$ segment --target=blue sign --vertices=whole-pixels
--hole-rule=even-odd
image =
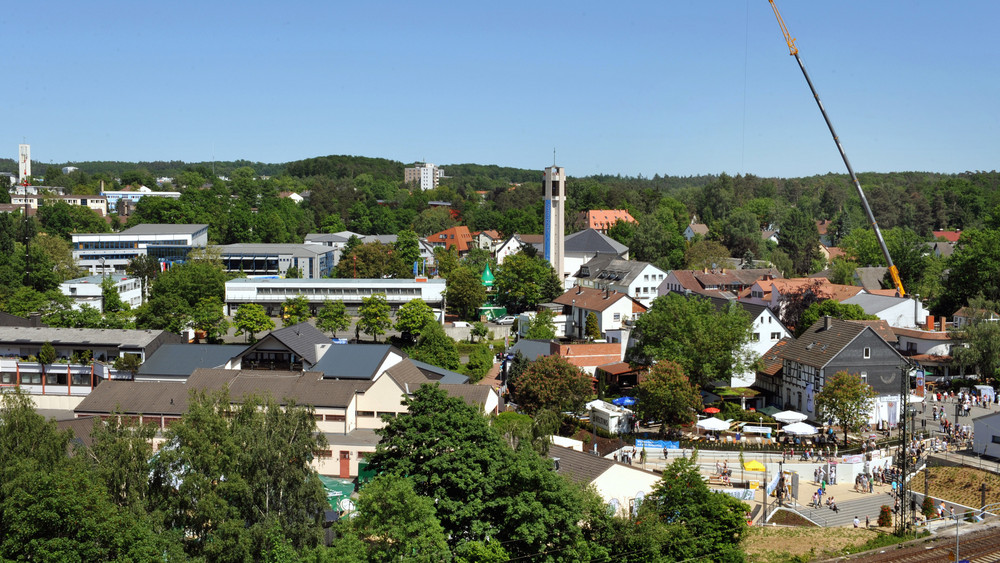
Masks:
[[[670,449],[679,449],[680,446],[678,441],[652,440],[637,439],[635,445],[636,448],[657,449],[655,450]]]

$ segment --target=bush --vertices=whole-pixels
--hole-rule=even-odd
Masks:
[[[921,508],[922,514],[927,518],[932,518],[936,516],[936,511],[935,504],[932,498],[928,496],[925,496]]]
[[[877,525],[881,527],[892,527],[892,509],[887,505],[882,505],[880,509],[880,513],[877,521]]]

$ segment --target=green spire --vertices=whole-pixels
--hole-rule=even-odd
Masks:
[[[481,276],[482,284],[486,287],[492,287],[494,284],[495,278],[491,271],[489,264],[487,263],[485,268]]]

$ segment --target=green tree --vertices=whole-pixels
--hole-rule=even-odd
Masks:
[[[68,430],[59,430],[54,420],[45,417],[37,413],[31,396],[19,387],[0,394],[0,451],[5,452],[0,458],[0,475],[6,475],[9,468],[19,460],[28,459],[37,462],[40,467],[53,467],[66,456],[68,444],[73,434]]]
[[[190,317],[190,308],[186,300],[175,294],[167,294],[163,295],[156,295],[137,309],[136,314],[136,324],[139,329],[146,329],[166,330],[178,334],[186,327]]]
[[[236,329],[235,336],[246,334],[248,341],[256,341],[256,333],[275,329],[275,323],[266,313],[263,307],[257,304],[249,303],[240,305],[233,318],[233,322]]]
[[[433,500],[437,516],[453,549],[468,542],[500,542],[513,558],[533,556],[543,552],[558,553],[561,560],[586,560],[608,556],[604,550],[585,541],[580,523],[583,519],[581,493],[551,469],[551,463],[530,450],[512,451],[478,409],[448,395],[437,385],[423,385],[410,397],[406,398],[407,416],[394,418],[378,432],[381,437],[376,452],[370,459],[370,467],[377,473],[412,479],[416,494]]]
[[[420,244],[417,234],[411,230],[401,230],[397,235],[397,239],[393,246],[395,253],[403,265],[408,271],[412,271],[413,264],[420,259]]]
[[[498,304],[505,306],[513,313],[535,308],[539,303],[550,301],[563,293],[561,279],[547,261],[539,257],[530,257],[520,252],[506,258],[495,274],[495,284]]]
[[[701,475],[698,466],[690,459],[683,458],[676,460],[664,469],[663,476],[647,496],[639,509],[638,521],[649,521],[652,525],[648,535],[659,539],[654,545],[655,557],[643,558],[649,560],[676,561],[702,560],[736,562],[745,561],[740,542],[747,531],[746,516],[749,508],[746,504],[728,495],[719,494],[709,489]]]
[[[364,548],[364,560],[374,562],[403,560],[436,561],[450,559],[450,554],[443,529],[435,514],[434,503],[431,499],[417,494],[410,479],[391,476],[378,476],[363,487],[359,495],[356,508],[357,516],[349,521],[345,531],[355,536]]]
[[[222,303],[225,299],[225,284],[227,277],[217,253],[207,251],[200,253],[192,252],[188,261],[182,264],[176,265],[158,275],[152,284],[150,292],[151,300],[161,296],[172,295],[185,301],[188,308],[194,308],[201,299],[207,297],[215,297]]]
[[[685,263],[689,269],[721,269],[727,263],[726,259],[730,257],[730,251],[719,242],[707,240],[700,240],[692,244],[685,253]]]
[[[942,298],[934,309],[936,313],[949,316],[981,293],[986,300],[995,302],[1000,301],[1000,248],[1000,230],[988,229],[971,229],[963,231],[948,262],[949,269]]]
[[[363,298],[359,311],[358,325],[363,332],[372,336],[374,341],[378,342],[378,336],[384,334],[392,325],[390,314],[390,307],[386,299],[385,294],[373,294],[372,296]]]
[[[133,379],[142,363],[141,357],[137,354],[123,353],[115,359],[113,366],[115,370],[126,372],[130,373]]]
[[[840,303],[831,299],[814,303],[809,306],[802,315],[801,321],[796,327],[796,338],[820,319],[827,316],[844,320],[878,320],[877,316],[866,314],[864,310],[860,305]]]
[[[661,420],[661,431],[667,427],[676,428],[690,424],[695,421],[696,415],[703,407],[699,389],[692,384],[679,365],[668,360],[658,362],[651,367],[640,384],[637,408],[640,417],[645,420]]]
[[[84,457],[91,462],[98,478],[102,481],[115,505],[128,509],[137,514],[145,515],[148,508],[150,463],[153,454],[152,442],[157,430],[157,426],[149,422],[141,424],[116,411],[106,419],[95,419],[91,433],[91,446],[85,449]]]
[[[494,365],[493,359],[494,357],[493,352],[486,343],[480,343],[473,348],[469,355],[469,359],[465,366],[465,373],[469,376],[471,383],[476,383],[482,379]]]
[[[348,329],[351,322],[351,318],[347,311],[346,306],[342,300],[327,300],[317,313],[317,319],[316,326],[321,330],[332,333],[335,339],[338,331],[343,331]]]
[[[448,309],[459,316],[459,318],[467,320],[475,319],[477,310],[486,302],[487,297],[486,290],[482,283],[480,275],[470,268],[462,266],[451,271],[447,279],[446,294]]]
[[[488,328],[486,324],[480,321],[473,322],[471,332],[470,330],[470,335],[473,341],[476,342],[488,336],[489,332]]]
[[[452,271],[459,267],[459,260],[457,251],[454,247],[447,249],[441,245],[434,248],[434,259],[437,270],[437,275],[442,278],[449,279]]]
[[[462,367],[454,340],[447,335],[438,323],[434,322],[425,326],[416,346],[409,351],[411,357],[415,360],[420,361],[436,366],[455,371]]]
[[[307,321],[310,317],[310,308],[308,299],[303,295],[295,295],[297,296],[287,298],[282,305],[282,320],[283,326],[292,326]]]
[[[761,231],[757,215],[752,210],[740,207],[730,214],[722,228],[722,242],[728,249],[730,256],[742,256],[749,252],[756,256],[760,255],[761,237]]]
[[[836,420],[845,432],[845,443],[847,442],[849,432],[857,432],[866,421],[871,407],[871,402],[878,394],[858,375],[840,371],[827,380],[822,390],[816,394],[815,401],[817,410],[823,417]]]
[[[1000,372],[1000,323],[988,319],[996,315],[997,309],[997,303],[985,299],[980,296],[971,299],[967,309],[972,313],[967,322],[960,328],[952,331],[955,337],[967,345],[952,347],[952,353],[956,362],[963,367],[973,367],[980,376],[985,379],[994,379]]]
[[[599,339],[601,335],[598,323],[597,315],[593,312],[589,312],[586,318],[585,329],[585,335],[590,339]]]
[[[396,313],[396,320],[394,328],[401,333],[403,338],[408,341],[412,341],[419,337],[421,332],[428,323],[437,323],[432,309],[422,299],[416,298],[406,303],[399,308]]]
[[[546,340],[550,340],[555,338],[556,330],[554,319],[554,313],[548,309],[540,309],[531,320],[531,322],[525,334],[525,338],[529,339]]]
[[[41,347],[38,355],[38,359],[41,364],[52,364],[56,359],[56,351],[52,343],[46,340]]]
[[[126,271],[129,275],[139,278],[142,288],[144,298],[148,298],[152,281],[158,276],[161,271],[160,264],[157,259],[147,254],[137,255],[131,259],[126,267]]]
[[[284,278],[289,279],[297,279],[302,278],[302,273],[299,267],[290,267],[286,270]]]
[[[786,252],[791,260],[794,272],[798,274],[804,274],[809,272],[813,262],[818,257],[819,235],[815,222],[799,209],[795,208],[790,208],[781,223],[780,227],[778,248]]]
[[[103,311],[106,313],[115,313],[128,310],[129,306],[123,302],[117,289],[115,280],[111,277],[103,277],[101,282],[102,290],[102,295]]]
[[[546,409],[562,412],[581,412],[587,399],[593,395],[593,383],[591,377],[562,357],[553,355],[543,357],[531,363],[515,378],[511,378],[509,382],[513,399],[523,412],[530,414]]]
[[[412,263],[408,266],[403,262],[399,253],[395,252],[393,246],[377,242],[361,244],[348,253],[344,250],[340,261],[335,268],[334,273],[336,278],[358,278],[367,279],[412,277]]]
[[[230,324],[224,314],[224,304],[214,296],[201,299],[192,311],[191,320],[193,328],[197,331],[205,331],[210,342],[218,342],[225,336],[228,331]]]
[[[752,322],[745,310],[736,303],[718,311],[708,299],[697,296],[688,297],[677,293],[669,293],[654,300],[650,309],[636,320],[634,334],[638,342],[629,355],[637,363],[649,364],[655,361],[670,360],[679,364],[693,384],[700,387],[710,382],[722,379],[728,380],[731,373],[742,373],[758,359],[744,349],[752,331]]]

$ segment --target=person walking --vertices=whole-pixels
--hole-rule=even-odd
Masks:
[[[866,516],[865,525],[866,529],[870,527],[870,518],[867,514]]]
[[[858,516],[855,516],[853,520],[853,527],[855,528],[859,528],[860,524],[860,520],[859,520]]]

